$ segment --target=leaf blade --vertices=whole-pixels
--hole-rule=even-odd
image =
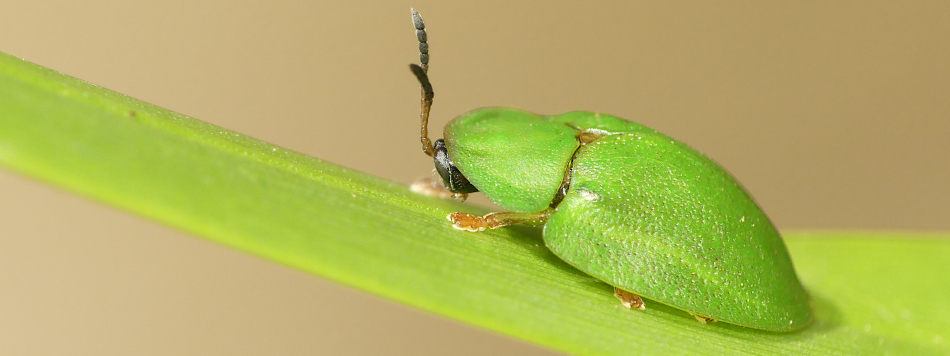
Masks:
[[[950,250],[946,234],[906,240],[899,234],[880,237],[858,234],[849,239],[833,238],[839,234],[787,234],[786,240],[805,285],[814,295],[818,322],[802,332],[787,334],[762,332],[724,324],[699,325],[688,315],[652,302],[643,314],[621,309],[605,285],[561,262],[543,246],[538,228],[517,227],[476,234],[454,231],[442,218],[449,212],[474,208],[414,195],[402,186],[314,159],[114,93],[7,55],[0,55],[0,163],[10,168],[233,247],[434,312],[550,347],[578,354],[691,353],[769,354],[937,353],[947,352],[948,327],[943,322],[950,314],[938,301],[950,276],[937,272],[950,270],[945,256]]]

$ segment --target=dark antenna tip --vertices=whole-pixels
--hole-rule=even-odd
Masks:
[[[421,30],[424,29],[424,25],[423,20],[420,14],[416,9],[412,8],[411,9],[411,13],[414,26],[417,30]]]
[[[416,31],[417,38],[419,43],[420,61],[422,64],[422,68],[427,71],[428,65],[428,50],[427,35],[424,23],[420,13],[412,7],[411,12],[413,24]]]

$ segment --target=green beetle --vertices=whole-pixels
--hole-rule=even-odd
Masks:
[[[452,120],[444,129],[444,140],[429,141],[426,124],[434,95],[427,76],[428,46],[424,24],[417,10],[411,12],[419,41],[421,65],[410,66],[422,86],[421,140],[424,152],[432,158],[445,186],[438,187],[451,196],[464,198],[470,193],[481,191],[492,201],[508,211],[476,216],[459,212],[447,216],[456,229],[475,231],[528,222],[544,222],[543,237],[546,246],[556,255],[578,269],[615,287],[616,296],[628,307],[645,308],[640,296],[689,312],[702,322],[714,320],[770,331],[791,331],[804,327],[813,319],[808,296],[798,279],[786,248],[773,224],[740,183],[714,161],[686,145],[645,126],[605,114],[578,111],[548,117],[510,108],[485,108],[474,110]]]

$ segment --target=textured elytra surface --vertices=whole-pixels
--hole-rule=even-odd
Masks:
[[[549,248],[568,263],[610,284],[677,308],[730,323],[771,330],[792,330],[805,326],[811,318],[808,299],[796,275],[784,244],[767,217],[736,181],[712,161],[672,140],[651,135],[632,134],[608,136],[582,148],[576,157],[572,189],[545,226],[544,239]]]
[[[768,330],[793,330],[805,326],[812,319],[808,298],[795,273],[783,241],[771,222],[737,181],[713,161],[685,145],[644,126],[609,115],[582,111],[547,117],[512,109],[491,108],[475,110],[457,118],[446,129],[447,144],[454,160],[468,179],[498,205],[514,211],[529,212],[545,209],[562,178],[578,145],[576,138],[577,131],[594,129],[606,136],[577,150],[570,191],[545,226],[544,241],[555,254],[584,272],[610,284],[682,310],[726,322]]]

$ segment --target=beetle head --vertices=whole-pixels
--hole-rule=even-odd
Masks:
[[[451,192],[465,194],[479,192],[458,169],[454,164],[449,156],[443,139],[438,139],[434,145],[434,153],[433,157],[436,169],[441,177],[446,188],[448,188]]]

